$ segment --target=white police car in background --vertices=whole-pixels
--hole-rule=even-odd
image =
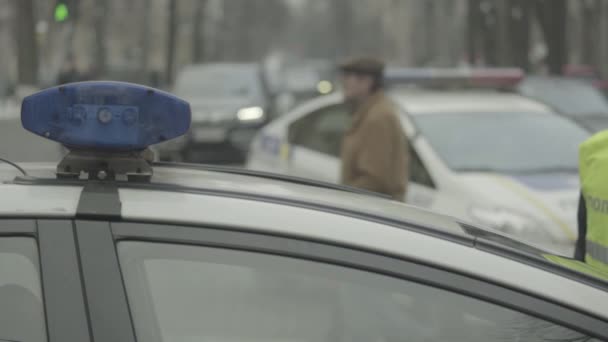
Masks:
[[[588,130],[593,133],[608,129],[608,101],[604,95],[593,85],[586,81],[573,78],[542,76],[529,76],[517,85],[517,92],[523,95],[534,99],[544,103],[551,107],[559,113],[569,118]]]
[[[452,219],[337,186],[243,170],[151,163],[141,151],[152,144],[185,134],[190,120],[189,104],[161,91],[125,83],[89,82],[52,88],[26,98],[21,109],[24,127],[34,133],[70,146],[71,151],[58,166],[47,164],[13,164],[0,167],[0,328],[0,340],[29,342],[102,341],[396,341],[405,338],[420,341],[538,341],[573,340],[598,341],[608,339],[608,285],[603,274],[566,259],[558,259],[509,238],[456,222]],[[557,264],[567,262],[577,271]]]
[[[448,86],[449,91],[396,87],[390,91],[390,95],[401,111],[402,123],[410,142],[410,182],[406,201],[411,204],[453,216],[466,221],[492,227],[565,255],[572,255],[576,235],[576,215],[579,187],[577,175],[577,146],[589,135],[586,131],[568,120],[555,114],[546,106],[516,94],[479,89],[475,90],[452,90],[453,86],[462,88],[463,80],[476,87],[505,87],[520,81],[521,71],[508,69],[467,71],[414,70],[389,70],[388,82]],[[265,127],[254,140],[247,163],[248,168],[287,174],[331,182],[339,182],[339,153],[342,136],[349,126],[350,114],[339,93],[308,102]]]

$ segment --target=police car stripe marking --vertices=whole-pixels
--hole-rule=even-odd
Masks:
[[[284,160],[288,160],[290,157],[290,145],[287,143],[283,143],[281,146],[280,155],[281,153],[281,158]]]
[[[540,201],[533,196],[527,189],[501,176],[495,176],[494,178],[500,183],[509,189],[516,193],[543,212],[561,229],[568,239],[574,241],[576,238],[568,225],[562,220],[558,217],[548,208]]]
[[[263,135],[261,138],[261,146],[262,150],[272,155],[278,155],[280,152],[281,147],[280,140],[276,137],[269,135]]]
[[[81,193],[76,212],[76,217],[82,219],[120,219],[122,206],[117,185],[112,183],[102,183],[97,182],[86,184]]]

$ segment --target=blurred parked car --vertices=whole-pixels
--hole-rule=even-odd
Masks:
[[[329,61],[325,60],[308,59],[308,60],[293,61],[283,66],[280,75],[280,89],[277,94],[276,100],[278,113],[284,113],[301,103],[316,97],[329,94],[335,90],[335,78],[334,67]]]
[[[488,226],[544,246],[562,254],[571,255],[576,234],[576,215],[579,186],[577,174],[577,147],[589,135],[586,131],[571,121],[556,114],[547,106],[517,94],[484,90],[452,90],[458,82],[467,87],[496,85],[501,88],[516,84],[522,77],[507,72],[504,77],[495,71],[473,73],[468,77],[448,72],[445,78],[438,77],[440,72],[404,71],[395,81],[428,86],[435,82],[448,88],[443,90],[395,87],[390,91],[390,95],[402,111],[402,123],[411,144],[410,182],[406,202],[451,215],[463,220]],[[334,182],[339,182],[340,161],[339,156],[342,137],[349,124],[350,114],[339,93],[305,103],[266,127],[254,140],[247,166],[251,168]]]
[[[517,87],[517,91],[521,94],[535,99],[548,105],[561,114],[572,119],[591,132],[597,132],[608,128],[608,101],[601,92],[591,85],[583,81],[571,78],[530,76],[523,80]]]
[[[215,63],[189,66],[180,72],[176,80],[175,93],[190,102],[192,110],[192,126],[187,136],[159,147],[160,159],[180,159],[191,162],[240,162],[244,159],[251,140],[258,129],[270,119],[270,109],[268,95],[260,66],[252,63]]]
[[[563,67],[563,75],[569,78],[580,80],[591,85],[595,88],[599,90],[604,96],[608,97],[608,80],[601,77],[598,71],[594,67],[589,65],[584,65],[568,64]]]

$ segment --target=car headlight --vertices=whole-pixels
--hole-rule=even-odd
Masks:
[[[260,107],[247,107],[240,109],[237,113],[237,117],[239,121],[244,122],[255,122],[260,121],[263,119],[265,114],[263,109]]]
[[[549,243],[554,242],[554,239],[541,222],[532,216],[516,210],[505,208],[496,207],[494,208],[478,206],[474,206],[469,209],[471,217],[480,224],[520,238],[523,240],[536,243]]]
[[[321,80],[317,85],[317,91],[321,94],[325,95],[331,93],[333,90],[333,84],[329,81],[325,80]]]

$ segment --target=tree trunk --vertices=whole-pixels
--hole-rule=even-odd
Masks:
[[[425,66],[430,66],[434,59],[435,51],[435,47],[433,43],[435,38],[435,32],[438,31],[436,19],[434,15],[434,10],[436,6],[436,2],[427,1],[425,2],[424,13],[425,23],[424,34],[424,38],[423,45],[419,47],[422,49],[422,54],[420,60],[417,62]]]
[[[581,37],[580,37],[582,44],[582,60],[584,64],[590,65],[594,65],[596,62],[597,35],[599,27],[599,16],[601,8],[600,9],[601,3],[598,1],[583,1],[581,5],[582,7],[582,24]]]
[[[497,33],[496,38],[497,42],[496,47],[496,61],[502,66],[512,65],[513,61],[512,54],[511,33],[510,31],[512,27],[511,22],[512,15],[511,12],[513,5],[512,0],[503,0],[496,2],[497,24]]]
[[[513,0],[513,4],[510,24],[511,37],[512,61],[514,65],[528,71],[530,70],[529,52],[530,48],[530,24],[532,8],[529,0]]]
[[[496,1],[489,1],[487,0],[483,2],[486,9],[481,14],[481,20],[482,22],[481,31],[484,65],[495,66],[499,64],[498,55],[498,32],[497,5]]]
[[[221,27],[219,43],[219,59],[226,61],[235,61],[243,47],[239,45],[239,38],[244,38],[238,36],[237,33],[238,28],[241,27],[240,14],[243,10],[242,5],[242,0],[229,0],[225,1],[222,1],[222,12]]]
[[[142,28],[140,32],[141,55],[141,59],[140,72],[144,75],[148,69],[149,58],[150,52],[150,42],[149,38],[150,32],[149,27],[151,7],[151,0],[143,0],[142,9]]]
[[[332,0],[333,8],[332,7],[333,14],[333,20],[335,24],[335,45],[336,49],[334,54],[336,59],[341,59],[350,55],[353,54],[352,47],[352,41],[355,35],[353,31],[354,29],[353,21],[354,11],[352,7],[354,3],[350,0]]]
[[[174,78],[175,52],[176,45],[177,21],[177,0],[169,0],[169,7],[168,30],[167,39],[166,62],[165,69],[166,85],[172,84]]]
[[[241,0],[241,1],[234,25],[235,30],[233,31],[234,39],[237,43],[235,53],[234,60],[239,61],[249,61],[254,59],[254,47],[259,28],[256,21],[256,18],[260,18],[256,15],[256,6],[260,1],[250,0]],[[248,35],[244,33],[248,31]]]
[[[563,74],[563,68],[567,61],[567,44],[566,40],[567,12],[567,5],[565,0],[538,0],[536,4],[536,14],[541,24],[544,37],[548,47],[547,63],[550,74],[559,75]]]
[[[192,52],[193,54],[192,59],[194,63],[202,63],[205,59],[205,47],[206,40],[205,42],[204,26],[206,21],[205,18],[205,9],[207,4],[207,0],[197,0],[193,26],[192,40],[193,38],[192,45],[193,47]]]
[[[95,40],[95,44],[94,65],[91,71],[94,77],[102,77],[105,75],[107,66],[107,59],[106,42],[107,44],[106,24],[108,20],[107,16],[108,10],[108,0],[97,0],[95,5],[96,9],[94,26]]]
[[[468,63],[472,65],[477,65],[477,58],[479,54],[479,43],[478,36],[479,38],[480,20],[480,13],[479,8],[480,4],[480,0],[468,0],[467,41],[467,51]]]
[[[15,20],[16,25],[16,29],[18,65],[18,80],[20,84],[36,85],[38,80],[38,52],[35,28],[35,21],[34,0],[14,0],[17,7],[17,20]]]
[[[599,62],[597,66],[601,75],[605,79],[608,75],[608,66],[606,63],[602,63],[602,61],[606,61],[608,57],[608,3],[601,1],[599,3],[600,10],[599,19],[598,27],[599,25],[599,35],[598,58],[597,56]]]

